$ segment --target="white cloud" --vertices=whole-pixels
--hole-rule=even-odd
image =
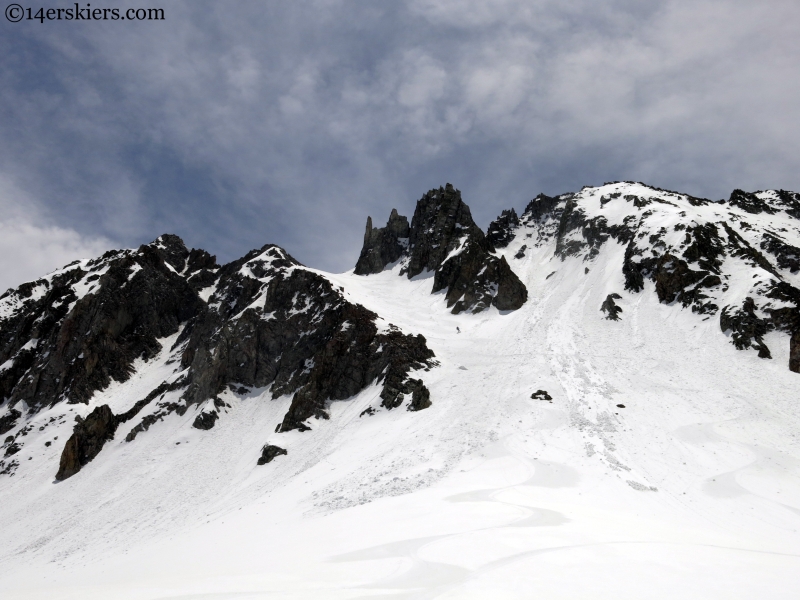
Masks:
[[[27,281],[31,281],[77,259],[98,256],[115,245],[110,240],[103,238],[92,238],[81,235],[74,230],[44,223],[39,211],[31,202],[29,198],[6,178],[0,176],[0,240],[0,293]]]

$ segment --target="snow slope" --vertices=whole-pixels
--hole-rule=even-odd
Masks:
[[[44,442],[69,437],[74,414],[86,415],[102,403],[120,411],[177,371],[165,339],[161,356],[138,364],[135,377],[94,395],[89,405],[58,405],[35,416],[31,435],[40,435],[15,458],[31,463],[15,477],[0,479],[0,597],[7,598],[143,599],[380,598],[699,598],[797,598],[800,574],[800,412],[796,407],[799,375],[788,370],[788,335],[775,331],[766,336],[773,360],[734,349],[714,318],[706,320],[677,303],[660,304],[650,280],[641,293],[626,292],[620,268],[626,247],[610,241],[588,263],[583,256],[555,257],[553,244],[536,245],[520,234],[502,253],[529,290],[528,303],[512,313],[449,314],[441,294],[430,295],[431,279],[398,277],[400,266],[369,277],[324,274],[347,296],[407,331],[423,334],[441,366],[418,374],[430,389],[433,406],[417,413],[398,410],[360,416],[368,406],[378,408],[380,387],[372,386],[353,399],[332,404],[330,420],[313,421],[311,432],[274,433],[291,400],[288,396],[273,400],[266,388],[243,395],[225,392],[228,414],[209,432],[191,428],[191,419],[170,415],[127,444],[125,427],[81,473],[58,484],[53,481],[62,444]],[[599,306],[612,291],[620,294],[621,321],[605,320]],[[289,451],[265,466],[255,466],[259,448],[269,442]],[[553,402],[530,399],[538,389],[549,391]],[[528,240],[524,259],[511,259]]]

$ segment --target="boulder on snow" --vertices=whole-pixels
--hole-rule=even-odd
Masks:
[[[621,299],[621,295],[614,293],[610,293],[602,304],[600,310],[606,313],[606,319],[615,321],[619,320],[619,313],[623,312],[622,308],[616,305],[615,300],[617,299]]]
[[[277,446],[267,444],[262,448],[262,452],[260,457],[257,462],[258,465],[262,465],[266,464],[270,462],[278,456],[288,454],[287,450]]]
[[[197,429],[204,430],[209,430],[214,427],[215,424],[219,417],[218,413],[215,411],[204,411],[199,413],[195,419],[192,426]]]
[[[61,456],[59,468],[55,478],[60,481],[64,480],[75,474],[98,454],[106,442],[113,439],[118,423],[109,406],[103,405],[96,408],[84,419],[76,416],[76,424],[72,435],[67,442]]]

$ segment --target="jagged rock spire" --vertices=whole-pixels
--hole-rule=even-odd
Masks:
[[[363,275],[380,272],[388,265],[400,260],[404,261],[400,274],[412,278],[426,272],[434,272],[433,294],[445,289],[447,305],[456,313],[464,311],[478,312],[492,306],[502,310],[516,310],[527,300],[527,290],[503,258],[492,255],[493,245],[474,222],[469,208],[462,200],[460,191],[448,183],[443,187],[430,190],[417,203],[410,228],[405,217],[399,217],[394,209],[386,228],[372,229],[372,220],[368,218],[363,248],[354,273]],[[519,222],[513,211],[504,213],[508,222]]]
[[[382,228],[373,228],[371,216],[367,218],[367,222],[362,251],[355,268],[355,274],[360,275],[367,275],[381,272],[386,266],[400,259],[404,250],[407,246],[410,228],[407,217],[398,215],[397,210],[393,208],[386,226]]]

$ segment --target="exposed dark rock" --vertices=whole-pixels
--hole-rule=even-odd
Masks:
[[[531,395],[531,399],[538,400],[547,401],[552,402],[552,398],[548,392],[544,390],[538,390]]]
[[[587,245],[586,241],[568,238],[568,234],[575,230],[582,229],[586,221],[585,215],[582,209],[578,208],[576,202],[573,198],[567,199],[559,221],[556,239],[555,255],[558,256],[563,260],[570,256],[578,255]]]
[[[436,272],[434,278],[433,293],[446,289],[446,299],[448,308],[452,307],[452,313],[457,314],[467,310],[479,312],[493,305],[499,310],[515,310],[521,307],[527,299],[527,289],[513,272],[504,257],[489,256],[484,248],[476,242],[468,241],[462,251],[442,264]]]
[[[725,243],[719,235],[717,227],[712,223],[692,226],[686,228],[686,243],[688,244],[683,253],[683,257],[690,262],[697,262],[701,268],[718,274],[721,263],[721,258],[725,256]]]
[[[745,192],[739,189],[735,189],[730,196],[729,202],[732,206],[736,206],[749,213],[754,214],[765,212],[769,214],[773,214],[777,212],[773,207],[763,200],[757,197],[756,194]]]
[[[775,192],[777,196],[777,204],[780,204],[787,214],[797,219],[800,219],[800,193],[783,190],[778,190]]]
[[[159,404],[158,410],[152,413],[147,415],[135,426],[131,430],[126,436],[125,441],[130,442],[134,441],[138,434],[146,431],[154,424],[161,421],[169,414],[175,413],[181,416],[186,413],[188,408],[185,404],[181,404],[170,402]]]
[[[616,305],[615,300],[621,299],[621,295],[614,293],[610,293],[606,298],[602,304],[600,310],[606,313],[606,319],[615,321],[619,320],[619,313],[623,312],[622,308]]]
[[[444,261],[447,256],[458,249],[466,241],[474,241],[488,251],[489,247],[482,232],[473,221],[469,208],[462,202],[460,191],[456,190],[450,183],[443,188],[434,189],[425,194],[417,203],[411,225],[410,238],[409,259],[404,271],[410,279],[426,271],[435,271]]]
[[[623,404],[617,404],[616,407],[619,408],[624,408],[627,407]]]
[[[413,278],[425,272],[434,272],[433,293],[445,290],[447,305],[456,313],[467,311],[478,312],[494,305],[500,310],[517,310],[527,299],[527,290],[503,258],[492,255],[494,245],[474,223],[468,206],[462,201],[460,192],[449,183],[424,195],[418,202],[409,228],[404,217],[399,217],[394,210],[386,229],[373,229],[369,218],[363,248],[355,273],[367,274],[381,271],[387,264],[403,258],[404,264],[400,274]],[[493,225],[492,240],[501,246],[513,238],[512,229],[520,221],[512,209],[505,212]],[[406,246],[400,235],[408,235],[408,245]]]
[[[624,196],[624,200],[628,202],[632,202],[634,206],[638,208],[642,208],[652,203],[652,199],[640,197],[636,195],[632,194],[628,194]]]
[[[527,299],[527,289],[509,267],[504,257],[498,258],[490,254],[491,245],[472,220],[469,209],[461,200],[460,192],[449,184],[444,188],[429,191],[418,203],[412,223],[411,252],[408,269],[409,278],[420,273],[422,269],[435,270],[433,292],[447,290],[446,297],[448,307],[452,307],[452,312],[457,313],[467,310],[478,312],[492,305],[501,310],[517,310]],[[518,221],[514,212],[510,211],[505,214],[507,222]]]
[[[410,233],[410,228],[407,217],[398,215],[396,208],[392,210],[385,228],[372,228],[372,218],[368,216],[362,251],[354,271],[358,275],[366,275],[381,272],[386,266],[399,260],[407,246]]]
[[[729,306],[724,307],[720,315],[720,326],[723,332],[731,332],[731,340],[735,347],[740,350],[752,347],[758,350],[758,356],[762,358],[771,358],[771,354],[768,348],[764,343],[762,338],[770,329],[769,323],[755,314],[756,306],[753,298],[747,297],[739,310],[731,310]]]
[[[605,195],[601,197],[600,202],[601,208],[612,200],[619,198],[621,195],[620,191],[615,193],[612,193],[608,195]]]
[[[371,416],[375,414],[376,412],[374,408],[370,406],[359,414],[359,418],[360,418],[366,415],[367,416]]]
[[[412,399],[408,407],[408,411],[417,411],[425,409],[431,406],[430,393],[428,389],[421,380],[410,380],[409,385],[412,390]]]
[[[108,405],[103,405],[96,408],[84,419],[77,417],[73,433],[67,442],[61,456],[59,469],[55,479],[61,481],[70,477],[75,474],[98,454],[106,442],[113,439],[118,423]]]
[[[180,273],[191,255],[177,236],[163,236],[157,240],[134,251],[111,251],[83,266],[64,270],[49,278],[26,284],[10,292],[19,307],[11,316],[0,322],[0,363],[13,360],[12,366],[0,373],[0,395],[13,403],[23,401],[36,410],[65,398],[70,402],[87,402],[95,391],[105,388],[112,380],[125,381],[130,376],[133,361],[137,358],[150,359],[161,350],[158,340],[177,331],[179,325],[198,313],[205,304]],[[78,298],[79,283],[85,287]]]
[[[541,221],[544,217],[548,217],[553,215],[561,201],[559,197],[550,197],[544,194],[539,194],[527,205],[522,218],[526,223],[537,222]]]
[[[163,382],[153,390],[143,399],[137,402],[130,409],[116,417],[119,423],[127,422],[135,416],[147,405],[153,401],[157,397],[162,395],[171,390],[178,389],[183,381],[180,381],[170,384]]]
[[[656,292],[660,302],[669,303],[680,298],[684,289],[702,280],[708,275],[708,271],[697,271],[691,270],[686,262],[668,253],[661,256],[656,264],[655,282]]]
[[[267,444],[262,449],[262,453],[260,457],[257,462],[258,465],[262,465],[266,464],[270,462],[278,456],[288,454],[287,450],[274,445]]]
[[[729,254],[734,257],[739,257],[749,262],[751,266],[757,266],[774,275],[780,279],[781,277],[775,268],[759,251],[754,248],[740,235],[730,227],[727,223],[723,222],[722,224],[728,236],[728,240]]]
[[[774,235],[764,234],[760,245],[763,250],[772,254],[776,257],[779,269],[788,269],[792,274],[800,270],[800,249],[785,242]]]
[[[203,411],[197,415],[193,423],[194,428],[202,430],[209,430],[213,427],[219,416],[216,411]]]
[[[216,293],[210,299],[209,307],[188,324],[183,334],[186,344],[181,361],[188,370],[183,398],[187,404],[197,404],[215,397],[230,385],[262,388],[271,385],[273,397],[293,393],[293,399],[281,425],[281,431],[310,429],[305,422],[310,418],[327,418],[327,402],[351,398],[372,382],[384,380],[384,395],[394,386],[404,385],[410,371],[431,367],[433,355],[422,336],[405,335],[394,327],[380,333],[375,323],[377,315],[360,305],[352,304],[324,277],[302,267],[279,247],[268,245],[220,269]]]
[[[638,248],[632,239],[627,246],[624,257],[622,270],[625,280],[625,289],[634,292],[641,292],[644,288],[644,278],[646,274],[649,277],[654,270],[657,262],[655,258],[651,257],[641,257],[642,251]],[[640,256],[639,260],[634,260]]]
[[[789,369],[793,372],[800,373],[800,331],[796,331],[791,335],[790,342],[790,348]]]
[[[515,259],[519,259],[524,258],[527,247],[528,246],[523,244],[519,250],[515,255]]]
[[[564,200],[563,209],[555,208],[551,216],[558,219],[558,225],[555,233],[556,241],[555,254],[563,260],[570,256],[575,256],[588,250],[584,260],[591,260],[598,255],[600,249],[609,239],[613,239],[619,243],[627,243],[633,239],[634,228],[627,223],[614,225],[608,225],[606,217],[601,215],[590,219],[586,217],[584,210],[577,205],[575,198],[571,195],[566,195]],[[573,232],[580,232],[580,237],[576,236]]]
[[[113,439],[119,424],[126,422],[138,414],[143,408],[157,397],[172,389],[176,389],[181,383],[168,384],[164,382],[127,411],[119,415],[114,415],[107,405],[98,407],[88,415],[86,419],[76,418],[77,423],[62,452],[59,471],[55,479],[62,480],[72,476],[97,456],[106,441]],[[139,431],[147,428],[140,425],[126,436],[126,441],[131,441]]]
[[[514,238],[514,230],[519,224],[519,219],[514,209],[507,210],[503,210],[500,216],[490,224],[487,230],[486,238],[491,247],[497,249],[506,247]]]
[[[21,417],[21,412],[15,409],[11,409],[7,414],[0,418],[0,434],[3,434],[9,431],[15,427],[18,419]]]
[[[134,440],[138,434],[149,429],[151,425],[163,419],[163,417],[174,412],[181,416],[185,413],[188,407],[184,404],[180,404],[168,402],[159,404],[159,410],[144,417],[141,422],[134,426],[126,436],[125,441],[130,442]],[[185,380],[182,378],[172,383],[163,382],[159,386],[150,392],[144,399],[137,401],[131,409],[117,416],[117,419],[120,423],[128,421],[138,414],[142,409],[158,397],[162,398],[168,391],[172,391],[180,389],[185,386]]]
[[[19,466],[19,462],[14,459],[7,461],[0,461],[0,475],[6,475],[13,476],[15,471]]]
[[[12,442],[6,449],[5,452],[4,456],[7,457],[13,456],[13,455],[18,453],[21,449],[21,446],[17,443]]]

